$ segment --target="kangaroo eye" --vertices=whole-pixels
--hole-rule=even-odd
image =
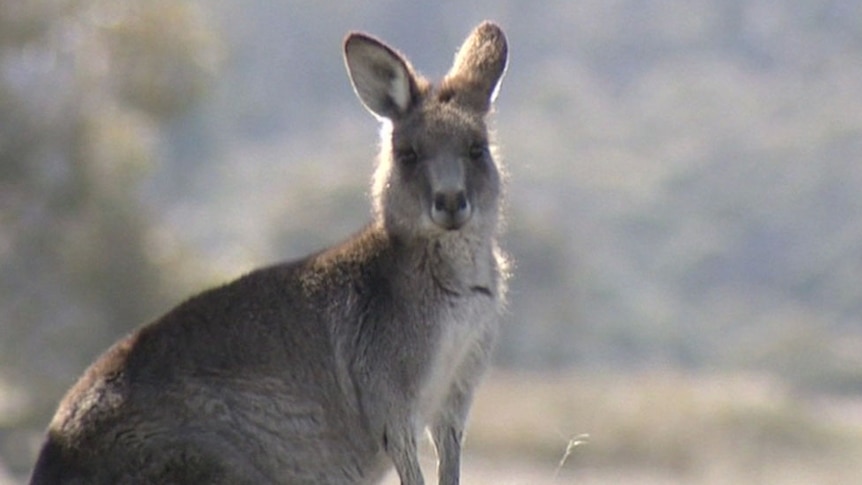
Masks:
[[[411,165],[415,164],[418,160],[418,154],[415,149],[411,148],[407,148],[403,149],[396,150],[396,159],[399,164],[407,165]]]
[[[471,145],[469,152],[469,158],[475,161],[482,159],[485,155],[487,153],[488,149],[487,145],[479,143]]]

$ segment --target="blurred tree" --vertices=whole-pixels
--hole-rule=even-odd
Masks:
[[[205,91],[216,68],[217,52],[214,33],[193,3],[164,0],[88,1],[33,0],[0,3],[0,251],[0,380],[32,390],[30,410],[19,418],[43,426],[60,393],[80,373],[85,364],[120,335],[154,315],[166,302],[174,276],[161,256],[154,217],[147,212],[140,195],[140,183],[158,158],[159,126],[187,110]]]

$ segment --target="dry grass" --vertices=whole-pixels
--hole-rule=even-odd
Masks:
[[[560,471],[560,479],[554,483],[862,483],[862,461],[857,459],[862,449],[862,428],[825,411],[819,400],[799,398],[775,380],[761,376],[737,375],[695,376],[669,372],[654,372],[635,375],[612,374],[594,375],[572,374],[509,374],[497,371],[486,381],[477,397],[471,421],[466,464],[473,458],[507,464],[515,460],[527,461],[545,469],[548,478]],[[582,435],[589,434],[589,439],[575,447],[570,445]],[[468,483],[499,483],[480,479]]]

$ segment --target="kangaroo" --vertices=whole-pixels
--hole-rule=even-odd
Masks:
[[[344,41],[344,60],[355,92],[366,108],[383,122],[381,148],[373,181],[373,220],[348,241],[305,258],[253,271],[237,280],[194,296],[151,324],[143,326],[109,348],[68,391],[51,422],[31,478],[31,484],[169,484],[192,483],[243,484],[377,484],[394,465],[402,485],[423,485],[416,442],[426,428],[437,449],[439,484],[459,484],[461,444],[473,393],[487,365],[505,295],[506,261],[497,244],[503,172],[494,160],[486,120],[507,63],[507,41],[499,26],[484,21],[467,37],[446,77],[434,84],[419,75],[402,55],[370,35],[351,32]]]

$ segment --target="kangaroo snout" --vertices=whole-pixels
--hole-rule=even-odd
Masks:
[[[431,212],[431,217],[433,222],[440,227],[447,230],[455,230],[459,229],[471,218],[472,212],[472,207],[464,190],[455,189],[435,192],[433,200],[433,206]]]

